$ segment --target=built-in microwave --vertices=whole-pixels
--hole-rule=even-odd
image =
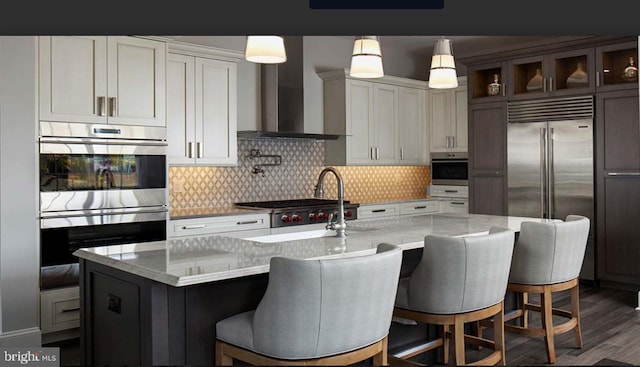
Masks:
[[[431,185],[457,185],[464,186],[468,185],[468,153],[464,152],[445,152],[443,153],[438,152],[434,153],[431,153]]]

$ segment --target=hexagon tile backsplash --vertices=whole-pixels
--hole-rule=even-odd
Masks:
[[[170,206],[174,209],[180,209],[230,206],[237,202],[296,199],[313,197],[314,188],[319,174],[324,167],[324,142],[311,140],[273,139],[269,140],[255,139],[251,140],[239,139],[238,144],[238,165],[234,167],[196,167],[170,166],[169,171]],[[426,188],[430,181],[429,166],[335,166],[343,178],[345,186],[345,199],[358,203],[363,203],[426,198]],[[276,160],[272,158],[249,159],[251,149],[259,149],[262,155],[282,155],[281,166],[264,166],[265,175],[251,173],[253,165],[261,163],[272,163]],[[331,175],[326,178],[325,198],[337,198],[336,179]]]

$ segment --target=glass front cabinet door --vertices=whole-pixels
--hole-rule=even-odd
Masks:
[[[629,89],[638,89],[638,71],[637,67],[638,49],[638,45],[637,41],[628,42],[596,47],[596,91],[607,91]]]
[[[595,76],[594,49],[585,49],[554,53],[511,60],[509,64],[511,83],[508,89],[509,99],[514,100],[593,93],[595,86]]]

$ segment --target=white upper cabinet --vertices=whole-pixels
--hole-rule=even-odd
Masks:
[[[425,90],[415,88],[399,87],[399,114],[398,125],[399,159],[399,164],[415,164],[417,165],[426,164],[425,135],[426,126],[425,111]]]
[[[374,105],[373,124],[370,130],[370,142],[372,149],[372,154],[377,164],[391,164],[396,163],[399,157],[398,140],[398,87],[393,85],[381,84],[376,83],[374,86]]]
[[[153,126],[165,126],[165,114],[166,44],[160,41],[123,36],[39,36],[40,121],[53,121],[93,123],[106,123]]]
[[[467,90],[466,79],[459,78],[459,87],[452,89],[432,89],[428,91],[430,130],[430,152],[466,152],[468,148],[467,118]]]
[[[326,140],[325,163],[329,165],[378,165],[401,164],[426,164],[424,145],[425,118],[424,111],[425,100],[424,95],[425,82],[388,76],[372,81],[348,78],[348,69],[319,74],[324,81],[324,111],[325,133],[341,135],[337,140]]]
[[[215,60],[216,54],[206,48],[181,46],[181,48],[171,49],[168,57],[167,78],[167,97],[168,159],[171,165],[237,165],[237,59],[222,56]]]

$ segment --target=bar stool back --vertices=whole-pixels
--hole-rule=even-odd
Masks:
[[[461,237],[427,236],[421,261],[410,277],[401,279],[399,286],[394,316],[422,323],[442,325],[443,331],[440,338],[426,343],[420,348],[412,348],[410,353],[397,353],[390,357],[391,363],[404,363],[400,359],[405,360],[414,356],[439,347],[444,348],[444,364],[448,362],[450,334],[453,334],[455,365],[465,365],[465,342],[489,348],[495,350],[487,358],[473,362],[482,365],[505,363],[504,340],[502,330],[503,303],[506,291],[515,235],[511,229],[491,228],[488,235]],[[493,341],[464,334],[464,324],[484,319],[494,316],[496,332]]]
[[[505,325],[505,331],[532,336],[543,336],[546,344],[546,350],[549,363],[555,363],[556,359],[554,340],[554,336],[574,329],[576,344],[582,349],[582,339],[580,325],[579,300],[579,285],[578,278],[583,261],[589,232],[590,222],[587,217],[569,214],[564,222],[560,221],[543,223],[523,222],[518,240],[515,246],[508,286],[508,290],[520,294],[520,309],[504,318],[506,322],[517,318],[521,318],[521,325]],[[552,293],[571,290],[571,311],[554,308],[552,304]],[[542,328],[534,328],[528,323],[529,311],[541,312]],[[540,293],[540,304],[534,304],[529,301],[528,293]],[[553,325],[552,315],[561,316],[569,320],[559,325]]]
[[[268,287],[256,310],[235,315],[216,323],[216,365],[231,365],[234,359],[257,365],[343,365],[355,363],[373,357],[375,365],[387,365],[387,337],[390,326],[402,259],[402,251],[399,247],[387,244],[379,244],[375,255],[325,260],[303,260],[275,257],[271,259]]]

